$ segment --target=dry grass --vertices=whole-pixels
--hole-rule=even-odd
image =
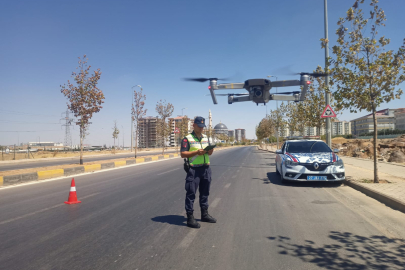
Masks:
[[[348,142],[348,140],[342,137],[337,137],[332,139],[332,143],[338,144],[342,144]]]

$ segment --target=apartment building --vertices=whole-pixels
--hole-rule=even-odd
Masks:
[[[153,148],[158,147],[159,144],[157,134],[157,125],[160,121],[158,117],[154,117],[148,116],[150,117],[145,117],[140,119],[138,124],[139,126],[138,143],[138,147],[143,148]],[[133,136],[135,137],[136,132]],[[137,139],[136,137],[135,140]]]
[[[405,130],[405,109],[398,109],[398,110],[394,112],[395,120],[395,129],[404,130]]]
[[[238,128],[240,129],[235,129],[235,140],[239,142],[244,140],[245,138],[246,140],[246,130],[244,129],[242,129]]]
[[[181,116],[177,116],[179,117],[169,118],[168,120],[171,126],[171,133],[169,139],[169,145],[172,146],[178,146],[180,142],[180,140],[179,136],[181,135],[185,136],[185,134],[181,134],[177,133],[174,132],[176,128],[180,128],[178,129],[181,130],[181,124],[183,120],[183,117]],[[193,120],[188,118],[187,119],[187,132],[192,132],[193,128]]]
[[[400,109],[387,109],[381,110],[376,112],[377,130],[391,129],[395,129],[396,121],[395,116],[395,112],[400,112],[401,110],[405,110],[405,107]],[[374,131],[373,118],[372,113],[350,121],[351,125],[351,131],[353,135],[359,136],[364,134],[369,133]]]

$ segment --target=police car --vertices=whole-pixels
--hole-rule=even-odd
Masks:
[[[337,155],[338,149],[332,151],[327,144],[320,140],[295,140],[293,141],[286,141],[283,145],[281,149],[276,151],[276,156],[275,160],[276,166],[276,172],[281,175],[281,180],[302,181],[341,181],[345,180],[345,170],[343,162]]]

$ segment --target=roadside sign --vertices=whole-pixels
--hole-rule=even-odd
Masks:
[[[5,153],[8,154],[10,153],[10,149],[8,148],[6,148]]]
[[[330,106],[331,105],[327,105],[321,116],[321,118],[327,118],[336,117],[336,113],[334,112]]]
[[[178,127],[176,127],[174,131],[174,133],[180,133],[180,131]]]

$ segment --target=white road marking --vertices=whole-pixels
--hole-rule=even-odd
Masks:
[[[226,189],[230,187],[231,183],[229,183],[225,185],[225,187]]]
[[[218,198],[214,199],[214,200],[210,205],[211,208],[215,208],[218,204],[221,199],[222,198]]]
[[[185,237],[179,245],[179,248],[187,248],[191,243],[194,239],[198,232],[198,230],[194,229],[192,229]]]
[[[169,171],[167,171],[156,175],[160,175],[168,173],[174,171],[179,170],[179,168],[174,169]]]
[[[60,206],[66,205],[65,203],[61,203],[56,205],[55,205],[51,207],[45,208],[31,213],[27,214],[14,218],[10,219],[0,222],[0,226],[1,225],[15,221],[26,217],[34,215],[40,213],[56,208]],[[89,195],[77,198],[80,200],[85,199],[99,194],[101,193],[94,193]]]

